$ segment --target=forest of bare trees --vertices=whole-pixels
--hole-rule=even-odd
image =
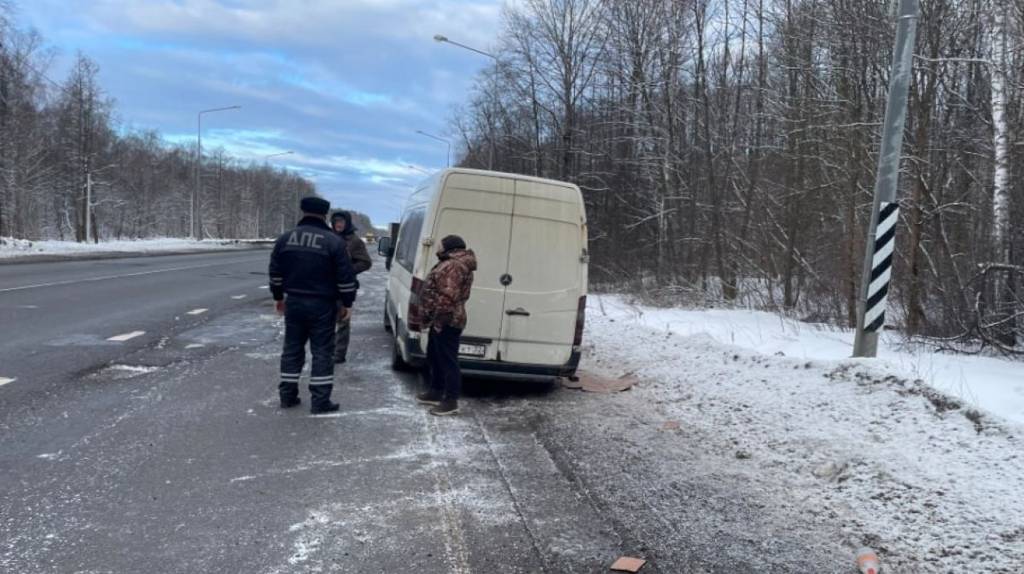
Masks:
[[[592,277],[598,283],[629,287],[663,299],[751,305],[790,311],[806,319],[853,326],[894,39],[896,2],[889,0],[523,0],[507,7],[495,62],[480,75],[472,102],[455,112],[454,127],[465,149],[462,164],[571,180],[583,188],[591,227]],[[921,0],[900,186],[901,216],[889,320],[912,334],[986,341],[1008,350],[1013,344],[1013,325],[1022,325],[1020,297],[1012,294],[1024,260],[1024,6],[1014,0]]]
[[[169,146],[155,131],[126,132],[118,129],[113,103],[98,84],[98,66],[84,55],[78,55],[67,77],[61,81],[51,80],[46,71],[50,56],[40,35],[16,29],[5,17],[12,7],[0,0],[0,237],[70,240],[189,236],[191,199],[195,184],[195,146]],[[219,150],[204,154],[202,165],[202,195],[199,199],[197,225],[204,237],[225,238],[267,237],[278,233],[297,219],[298,197],[315,192],[313,184],[295,174],[263,164],[238,162]],[[86,196],[90,179],[92,196],[91,233],[86,234]]]

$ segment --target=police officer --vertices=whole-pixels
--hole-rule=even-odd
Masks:
[[[347,250],[354,272],[357,276],[366,271],[372,266],[372,260],[363,241],[356,235],[350,212],[338,210],[331,214],[331,225],[333,229],[346,244]],[[349,319],[343,320],[339,319],[336,331],[336,346],[334,356],[335,364],[345,363],[350,342],[351,334],[351,323]],[[359,285],[357,280],[357,290]]]
[[[301,404],[298,394],[298,384],[305,361],[305,344],[310,343],[312,362],[310,382],[311,412],[317,414],[338,411],[339,405],[330,401],[334,377],[334,364],[332,358],[335,342],[334,328],[337,320],[350,318],[356,290],[355,276],[343,241],[334,233],[325,221],[330,205],[325,199],[310,196],[303,198],[300,205],[303,215],[297,227],[278,238],[273,248],[269,267],[270,287],[278,313],[285,316],[285,338],[281,357],[279,393],[281,408],[289,408]]]

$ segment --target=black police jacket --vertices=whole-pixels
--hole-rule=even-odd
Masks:
[[[352,307],[356,292],[355,274],[348,256],[345,243],[331,230],[323,220],[313,217],[303,217],[296,228],[282,235],[276,240],[271,256],[269,268],[270,287],[274,300],[281,301],[286,293],[292,296],[321,297],[339,301],[346,307]]]

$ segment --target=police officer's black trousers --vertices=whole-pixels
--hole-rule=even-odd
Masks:
[[[429,388],[436,392],[441,394],[444,400],[458,400],[461,393],[462,377],[458,359],[458,355],[462,330],[445,325],[440,332],[432,329],[429,334],[427,354],[427,380]]]
[[[285,334],[281,358],[279,391],[282,401],[296,397],[298,393],[298,383],[305,361],[305,345],[309,341],[312,357],[312,366],[310,380],[311,403],[314,410],[325,406],[329,403],[334,377],[333,353],[335,342],[334,330],[338,311],[337,303],[333,300],[325,298],[288,296],[285,305]]]

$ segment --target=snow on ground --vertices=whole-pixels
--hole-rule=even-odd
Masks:
[[[58,241],[54,240],[36,241],[0,237],[0,259],[6,259],[30,256],[50,255],[59,256],[86,256],[101,253],[135,253],[146,254],[153,253],[222,250],[244,247],[252,243],[248,241],[230,240],[212,240],[198,241],[176,238],[160,238],[132,240],[103,241],[99,243],[81,243],[70,241]]]
[[[746,479],[752,492],[784,488],[777,507],[838,525],[848,547],[868,544],[880,552],[890,572],[1024,572],[1024,450],[1019,439],[1021,416],[991,400],[994,395],[1007,402],[1018,400],[1024,364],[972,357],[923,357],[889,350],[886,360],[849,359],[850,334],[794,325],[769,314],[743,311],[693,311],[633,306],[621,297],[593,296],[588,312],[585,367],[609,375],[633,374],[639,382],[635,396],[663,416],[716,437],[722,450],[749,464]],[[931,384],[983,403],[986,410],[1011,416],[1013,423],[974,410],[917,379],[916,373],[933,376]],[[993,393],[998,383],[1011,388]]]
[[[854,334],[852,330],[806,323],[784,318],[774,313],[748,310],[701,310],[636,306],[617,296],[599,296],[592,301],[590,312],[629,321],[656,330],[683,335],[706,334],[715,340],[770,355],[782,355],[795,358],[832,360],[848,358],[852,353]],[[886,332],[879,346],[879,362],[900,372],[903,376],[922,380],[938,391],[955,397],[967,405],[1024,426],[1024,362],[992,357],[935,352],[923,345],[909,345],[901,340],[898,334]]]

